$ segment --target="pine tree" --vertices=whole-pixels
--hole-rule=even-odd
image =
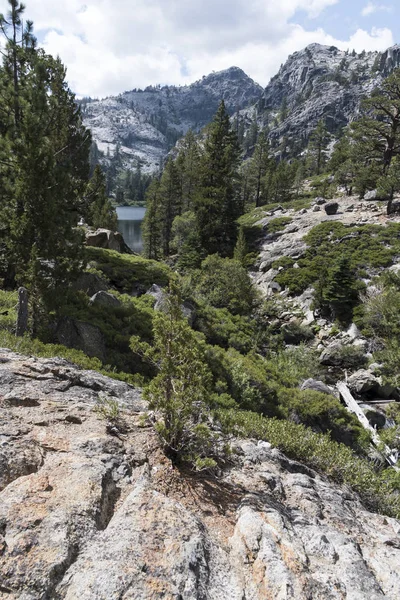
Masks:
[[[379,178],[387,175],[392,161],[395,157],[400,155],[400,69],[396,69],[390,76],[385,79],[379,89],[375,90],[370,97],[362,103],[362,117],[353,123],[351,128],[354,145],[354,152],[356,167],[356,186],[362,196],[365,190],[374,188]]]
[[[161,205],[159,190],[160,186],[160,183],[158,179],[153,179],[146,193],[146,213],[142,225],[142,234],[144,254],[147,258],[158,260],[162,255],[162,228]]]
[[[110,229],[114,231],[117,229],[117,214],[111,202],[106,193],[106,178],[98,164],[95,168],[93,175],[88,184],[86,189],[85,196],[89,204],[87,212],[87,220],[88,224],[96,228],[103,228]]]
[[[275,168],[274,161],[270,155],[270,148],[268,139],[264,132],[260,132],[251,162],[250,171],[250,185],[253,187],[254,199],[256,207],[261,206],[267,200],[263,186],[263,182],[268,171]]]
[[[203,157],[200,166],[200,184],[199,191],[196,197],[195,208],[202,245],[208,254],[219,253],[223,255],[231,255],[236,241],[237,219],[240,215],[240,202],[238,180],[238,167],[240,152],[236,135],[232,130],[230,126],[229,116],[222,101],[208,131]]]
[[[338,321],[344,324],[351,323],[353,307],[357,304],[358,296],[355,286],[356,282],[355,274],[351,271],[349,259],[346,257],[341,257],[337,264],[336,263],[328,273],[325,286],[322,297],[324,305],[328,306],[333,317],[338,319]]]
[[[241,226],[239,233],[233,256],[234,260],[240,263],[243,267],[247,268],[248,264],[248,256],[249,252],[244,232],[243,228]]]
[[[181,182],[182,212],[188,211],[192,210],[194,198],[199,184],[199,164],[201,157],[201,151],[195,135],[191,129],[190,129],[185,136],[182,142],[176,162],[176,166]]]
[[[162,225],[162,234],[163,254],[165,257],[169,256],[172,236],[172,225],[175,217],[181,214],[182,210],[182,195],[181,184],[177,168],[171,157],[167,162],[161,178],[158,192],[160,204]]]
[[[326,151],[330,136],[326,128],[325,122],[321,119],[318,123],[315,129],[311,134],[308,148],[309,166],[312,174],[319,175],[326,161]]]
[[[156,430],[164,446],[166,453],[174,460],[189,460],[199,469],[215,466],[215,461],[209,457],[215,453],[215,437],[207,423],[211,376],[202,351],[195,334],[182,314],[180,293],[172,283],[169,293],[165,296],[162,310],[155,315],[153,328],[154,343],[152,348],[147,348],[145,356],[157,369],[157,374],[145,391],[145,395],[151,409],[155,410],[157,415]],[[132,350],[140,352],[141,345],[135,337],[131,343]]]
[[[68,280],[81,264],[81,240],[79,232],[74,228],[86,208],[84,193],[89,171],[88,155],[91,142],[90,133],[83,127],[79,110],[65,80],[65,69],[60,61],[35,48],[31,21],[22,28],[23,5],[15,0],[9,0],[10,12],[7,18],[0,16],[1,27],[7,38],[0,75],[0,203],[5,241],[5,254],[7,265],[6,284],[11,285],[21,284],[37,290],[31,296],[42,296]]]

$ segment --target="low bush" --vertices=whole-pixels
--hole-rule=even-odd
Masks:
[[[245,438],[253,438],[267,441],[291,458],[301,461],[336,481],[350,486],[359,493],[366,506],[371,510],[375,510],[396,518],[400,518],[400,474],[389,468],[377,473],[370,462],[355,455],[350,448],[331,439],[330,434],[319,434],[304,426],[288,421],[266,418],[258,414],[231,409],[226,411],[221,409],[217,412],[217,416],[225,433]]]
[[[118,252],[92,247],[85,247],[85,253],[89,266],[97,271],[102,273],[109,283],[121,292],[131,293],[135,285],[139,283],[145,287],[149,287],[153,284],[164,286],[168,284],[171,273],[170,269],[165,264],[136,255],[122,254]]]

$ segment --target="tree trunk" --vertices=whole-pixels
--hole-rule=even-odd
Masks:
[[[16,327],[16,336],[23,336],[27,332],[28,328],[28,292],[26,288],[20,287],[18,290],[18,307]]]

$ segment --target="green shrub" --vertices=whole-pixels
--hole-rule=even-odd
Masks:
[[[326,221],[316,226],[305,236],[304,240],[308,246],[305,256],[297,261],[298,268],[294,268],[290,263],[274,264],[285,268],[274,278],[280,285],[289,289],[291,294],[299,295],[308,287],[319,283],[323,287],[329,271],[337,265],[341,259],[348,259],[349,268],[355,275],[356,280],[362,271],[381,268],[391,266],[394,257],[400,253],[400,223],[390,223],[386,226],[374,225],[368,225],[348,227],[339,222]],[[356,287],[356,292],[361,290],[365,287],[361,284]]]
[[[8,292],[0,289],[0,330],[4,329],[10,331],[15,328],[16,320],[16,316],[17,312],[16,309],[18,301],[18,292]]]
[[[58,357],[63,358],[86,370],[93,370],[109,377],[139,386],[143,384],[143,378],[138,375],[132,375],[127,373],[114,371],[110,365],[103,365],[99,359],[88,357],[84,352],[75,349],[71,349],[59,344],[50,344],[44,343],[37,339],[26,337],[18,337],[8,332],[0,330],[0,346],[22,354],[36,356],[42,358],[51,358]]]
[[[115,251],[102,249],[93,247],[85,247],[86,258],[89,263],[89,267],[93,268],[102,273],[109,283],[121,292],[131,293],[135,284],[139,283],[146,287],[150,287],[153,283],[163,286],[167,285],[170,279],[171,271],[165,264],[136,255],[121,254]]]
[[[286,226],[292,223],[293,219],[289,217],[278,217],[274,219],[273,219],[267,224],[266,229],[266,233],[270,234],[282,231],[284,230]]]
[[[256,294],[247,271],[237,261],[226,258],[222,258],[215,254],[207,257],[202,263],[201,270],[194,273],[192,279],[193,286],[197,295],[212,306],[216,308],[227,308],[231,313],[241,315],[248,314],[251,310],[255,302]]]
[[[231,410],[218,410],[217,415],[225,433],[245,438],[249,437],[270,442],[274,447],[278,448],[291,458],[301,461],[338,482],[347,484],[360,494],[364,502],[369,509],[376,510],[393,517],[400,518],[400,474],[389,468],[377,474],[370,462],[355,455],[350,448],[332,440],[328,434],[318,434],[303,425],[298,425],[292,422],[266,418],[258,414],[231,409]]]
[[[283,414],[287,418],[305,425],[318,432],[330,432],[333,439],[354,448],[365,449],[370,441],[370,437],[354,415],[350,413],[335,397],[312,390],[289,389],[281,388],[278,394],[279,405]]]

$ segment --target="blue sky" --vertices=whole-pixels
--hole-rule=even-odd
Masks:
[[[291,21],[300,24],[307,29],[313,29],[316,27],[322,27],[326,32],[339,39],[349,39],[352,34],[358,29],[363,29],[370,30],[374,27],[378,28],[383,28],[387,27],[391,29],[395,42],[400,44],[400,4],[399,0],[389,0],[385,2],[362,0],[342,0],[331,6],[329,6],[317,17],[311,18],[302,10],[297,11]]]
[[[337,46],[342,49],[383,51],[400,39],[400,0],[155,0],[70,0],[63,2],[52,0],[27,0],[26,17],[33,19],[38,38],[47,52],[60,56],[66,65],[69,84],[76,94],[100,97],[151,84],[183,84],[193,82],[205,74],[235,65],[240,67],[264,87],[289,55],[314,42]],[[0,11],[7,11],[7,0],[0,0]]]

